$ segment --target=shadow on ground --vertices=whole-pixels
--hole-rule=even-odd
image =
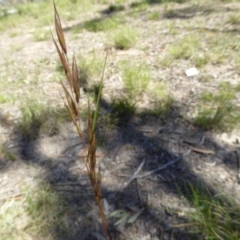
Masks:
[[[171,2],[180,3],[177,7],[172,7],[164,9],[160,14],[160,19],[166,19],[173,20],[178,19],[182,20],[191,19],[200,16],[208,16],[214,13],[219,13],[223,14],[226,12],[234,12],[237,10],[232,7],[227,6],[223,5],[221,7],[217,7],[211,4],[195,4],[191,3],[186,5],[181,5],[181,3],[185,3],[189,1],[181,0],[172,0]],[[114,19],[114,17],[120,15],[127,16],[131,16],[132,11],[134,11],[139,8],[138,13],[151,13],[144,7],[141,11],[141,7],[145,4],[149,4],[149,6],[156,4],[162,4],[165,2],[161,0],[148,0],[146,1],[139,1],[133,2],[127,7],[123,5],[113,4],[110,5],[105,9],[101,11],[100,10],[101,16],[84,22],[80,22],[70,26],[64,28],[64,31],[70,31],[72,30],[77,31],[81,31],[81,29],[88,28],[89,25],[93,29],[95,25],[99,25],[110,18]],[[230,32],[239,32],[238,28],[224,30],[214,29],[210,29],[206,28],[206,29],[198,29],[200,30],[207,30],[215,32],[215,31]],[[100,30],[89,30],[92,31],[102,31]],[[124,23],[124,20],[121,21]]]
[[[104,140],[101,143],[101,152],[105,152],[101,164],[103,180],[102,194],[105,210],[107,214],[117,210],[123,210],[127,220],[139,213],[139,215],[135,223],[116,226],[117,218],[109,218],[110,227],[115,239],[135,239],[137,235],[149,235],[153,239],[204,239],[205,235],[191,234],[188,228],[182,226],[190,220],[170,210],[178,207],[180,196],[187,201],[187,206],[191,205],[191,197],[188,190],[189,184],[200,191],[207,190],[213,197],[219,192],[192,170],[206,167],[205,163],[209,164],[215,161],[217,166],[226,164],[230,159],[226,157],[229,152],[222,153],[222,148],[216,143],[203,131],[192,124],[183,120],[177,113],[178,109],[173,107],[171,112],[163,116],[151,116],[147,113],[143,113],[127,121],[122,120],[122,124],[117,125],[108,131],[103,130],[103,125],[100,114],[97,137]],[[16,160],[31,164],[41,166],[45,171],[45,180],[61,198],[67,210],[57,226],[51,227],[49,231],[55,240],[70,239],[101,239],[101,223],[83,163],[79,157],[82,146],[76,134],[70,130],[65,135],[60,132],[53,136],[39,137],[40,125],[29,123],[30,130],[34,125],[34,134],[27,138],[22,136],[18,128],[14,127],[13,133],[16,133],[16,138],[8,143],[18,147],[18,152],[23,160]],[[206,155],[192,151],[188,153],[189,147],[184,141],[199,141],[205,136],[205,145],[217,153],[213,156]],[[141,174],[154,170],[172,161],[180,160],[161,171],[152,173],[145,177],[134,179],[126,188],[122,188],[123,184],[130,178],[143,161],[145,158],[145,163],[141,170]],[[105,108],[104,112],[111,111],[111,106],[102,98],[100,112]],[[11,123],[1,116],[1,126],[10,127]],[[236,168],[237,159],[232,159],[231,168]],[[8,167],[1,163],[1,173],[9,168],[9,162]],[[43,111],[42,116],[47,114]],[[220,200],[226,203],[225,199]],[[180,227],[172,227],[174,225]]]
[[[218,190],[193,170],[207,168],[213,171],[219,166],[223,166],[234,171],[237,176],[238,160],[233,150],[225,150],[215,142],[208,133],[198,128],[191,123],[183,120],[179,113],[179,109],[173,106],[168,114],[160,116],[152,116],[147,113],[135,116],[128,120],[122,119],[121,123],[106,131],[100,117],[97,133],[98,139],[101,139],[101,150],[104,154],[101,163],[103,179],[102,195],[105,210],[107,214],[117,210],[123,210],[127,220],[139,213],[136,222],[122,226],[113,225],[120,219],[109,218],[111,231],[115,239],[136,239],[137,234],[148,235],[153,239],[174,239],[179,240],[188,239],[204,239],[205,235],[193,234],[183,225],[190,220],[173,210],[178,208],[183,196],[187,203],[182,203],[181,208],[189,208],[193,201],[188,187],[190,185],[202,192],[207,190],[213,197],[219,194]],[[78,157],[82,147],[77,135],[67,123],[62,124],[65,131],[54,131],[50,134],[41,134],[41,123],[37,121],[50,113],[43,111],[37,118],[33,118],[27,125],[27,135],[20,132],[18,127],[0,114],[1,128],[12,129],[13,139],[9,139],[5,146],[6,150],[12,151],[9,145],[16,146],[15,153],[20,155],[15,161],[23,161],[27,164],[40,166],[45,171],[44,180],[51,185],[51,189],[60,196],[67,211],[63,211],[62,218],[57,225],[48,229],[55,240],[72,239],[101,239],[101,225],[100,220],[83,161]],[[168,12],[165,18],[190,18],[196,16],[200,13],[205,14],[211,14],[211,9],[194,6]],[[214,156],[193,151],[190,144],[198,143],[204,138],[204,146],[215,151]],[[123,184],[128,180],[145,159],[145,163],[141,171],[142,177],[132,181],[126,188],[122,188]],[[0,159],[1,173],[8,170],[12,163],[8,161],[6,154],[1,154]],[[112,106],[102,99],[100,112],[111,113]],[[172,161],[177,161],[162,171],[154,172],[144,178],[143,173],[155,170]],[[157,4],[163,1],[149,1],[150,4]],[[108,16],[102,17],[91,21],[101,21]],[[72,29],[80,24],[66,29],[65,31]],[[221,199],[220,200],[226,204],[226,199]]]

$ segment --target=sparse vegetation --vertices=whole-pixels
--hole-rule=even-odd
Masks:
[[[33,188],[26,188],[24,191],[24,197],[23,199],[25,203],[25,214],[29,215],[32,222],[28,222],[28,232],[35,235],[39,234],[48,238],[49,239],[54,239],[54,234],[52,231],[52,229],[60,227],[64,227],[64,212],[66,215],[68,208],[67,210],[67,205],[64,201],[51,187],[47,182],[41,182]]]
[[[119,18],[113,17],[108,17],[110,18],[101,19],[97,19],[88,21],[84,23],[84,28],[88,30],[89,31],[96,32],[103,31],[107,31],[116,28],[121,23]]]
[[[191,207],[193,206],[196,211],[193,211],[188,214],[188,217],[193,221],[185,225],[191,227],[191,232],[194,233],[201,234],[204,239],[210,239],[217,240],[221,239],[238,240],[240,236],[239,224],[240,222],[240,210],[239,206],[235,203],[225,194],[220,194],[221,197],[215,196],[208,191],[207,189],[203,189],[203,186],[200,188],[191,185],[188,186],[187,197]]]
[[[140,220],[151,226],[151,211],[147,212],[150,200],[160,199],[159,193],[149,191],[148,205],[140,198],[146,187],[145,181],[136,182],[136,187],[143,185],[138,192],[138,202],[126,206],[123,201],[125,192],[118,203],[113,202],[119,197],[115,191],[133,172],[142,156],[149,158],[141,171],[146,172],[172,158],[181,157],[189,144],[176,148],[175,144],[190,136],[199,143],[198,132],[202,135],[200,150],[208,150],[210,140],[216,151],[220,148],[228,156],[232,149],[206,138],[204,130],[210,135],[239,129],[240,115],[240,86],[238,82],[240,71],[240,47],[238,29],[240,22],[236,9],[240,6],[240,1],[197,1],[189,0],[187,4],[182,4],[186,0],[114,0],[55,0],[64,24],[64,30],[55,11],[57,35],[55,42],[57,53],[48,45],[51,35],[53,10],[51,1],[28,1],[24,4],[10,5],[18,10],[13,14],[7,14],[0,6],[0,32],[1,36],[0,83],[0,185],[2,189],[0,200],[0,239],[6,240],[35,239],[57,239],[56,234],[63,234],[64,240],[82,237],[72,232],[84,226],[84,238],[100,238],[110,236],[107,219],[113,231],[122,234],[114,229],[118,225],[131,225]],[[179,198],[174,189],[174,180],[181,176],[202,178],[205,173],[218,175],[223,166],[211,166],[211,171],[200,161],[196,171],[187,163],[200,153],[203,160],[209,160],[210,155],[196,151],[191,157],[173,165],[169,171],[146,178],[149,183],[160,177],[168,191],[161,191],[161,210],[156,206],[153,211],[159,214],[167,200],[170,213],[166,226],[163,217],[155,229],[159,239],[175,239],[240,240],[240,212],[239,203],[232,203],[224,184],[235,184],[236,165],[230,167],[224,183],[216,181],[220,188],[217,195],[200,189],[197,184],[184,189]],[[59,137],[66,139],[66,145],[53,158],[40,151],[43,143]],[[81,154],[64,151],[74,142],[70,121],[72,120],[81,141]],[[40,158],[23,159],[26,143],[28,148],[39,149]],[[174,212],[176,202],[170,202],[176,198],[191,211]],[[196,77],[186,77],[184,71],[194,66],[200,71]],[[104,228],[100,227],[101,221],[92,210],[96,205],[91,201],[95,197]],[[136,231],[126,227],[126,239],[141,239],[134,235]],[[74,198],[80,193],[79,200],[89,193],[91,199],[79,204]],[[236,163],[235,155],[226,160],[226,167]],[[99,160],[97,146],[106,156],[103,161]],[[189,113],[194,124],[185,121],[182,117]],[[84,161],[86,168],[79,168],[80,159]],[[231,135],[236,134],[236,148],[239,141],[238,130]],[[20,179],[22,164],[27,168]],[[64,37],[71,42],[68,49]],[[88,173],[89,181],[81,180]],[[91,237],[92,226],[97,234]],[[106,51],[108,55],[107,65],[104,58]],[[127,190],[134,196],[132,186]],[[110,39],[111,44],[103,44]],[[56,63],[56,53],[60,58]],[[64,98],[66,109],[62,107]],[[66,195],[75,202],[68,201]],[[117,178],[116,187],[112,184]],[[102,76],[105,70],[106,79]]]
[[[98,78],[102,71],[103,63],[103,58],[99,57],[96,52],[94,52],[88,57],[79,56],[77,60],[79,71],[79,86],[84,88],[84,90],[88,90],[100,79]]]
[[[113,37],[112,37],[116,48],[123,50],[126,50],[132,47],[136,44],[137,38],[137,32],[133,28],[126,26],[125,26],[121,28],[113,34]]]
[[[9,33],[9,37],[13,38],[14,37],[20,34],[18,33],[20,32],[14,31],[13,31]]]
[[[119,99],[113,99],[112,106],[112,117],[113,121],[117,122],[118,124],[122,125],[128,122],[134,114],[136,110],[135,104],[133,100],[127,96],[125,96]]]
[[[175,59],[184,59],[186,60],[191,58],[194,54],[196,50],[199,47],[200,41],[198,37],[190,35],[192,36],[187,36],[170,46],[169,50],[169,54]]]
[[[122,62],[122,72],[124,84],[127,91],[130,95],[131,96],[135,97],[139,95],[145,91],[146,90],[151,79],[150,73],[148,68],[147,68],[146,64],[142,63],[139,65],[140,64],[135,64],[132,62]]]
[[[156,11],[149,13],[148,18],[150,20],[159,20],[161,17],[160,13]]]
[[[235,105],[234,101],[236,96],[234,90],[228,85],[224,84],[219,88],[221,88],[219,92],[214,94],[210,92],[205,93],[201,96],[199,109],[198,114],[195,120],[196,124],[197,124],[205,129],[210,130],[208,129],[221,130],[232,129],[238,125],[240,118],[239,106]]]
[[[132,2],[130,5],[130,8],[134,9],[133,10],[133,12],[137,12],[144,11],[148,9],[149,5],[146,1],[139,2],[135,1],[136,2]]]
[[[1,94],[0,95],[0,103],[5,103],[13,101],[12,100],[12,99],[9,95]]]
[[[125,9],[124,5],[119,5],[111,4],[109,7],[107,12],[111,13],[116,12],[122,11],[125,10]]]
[[[32,99],[25,102],[27,103],[21,105],[20,109],[21,111],[22,118],[17,124],[17,129],[24,139],[29,139],[27,140],[35,139],[41,135],[45,135],[50,136],[55,135],[58,131],[59,124],[63,123],[65,121],[69,120],[68,116],[65,109],[58,109],[48,106],[44,103],[38,102]]]
[[[4,31],[10,28],[15,28],[21,24],[30,26],[35,25],[35,27],[43,27],[43,26],[47,27],[52,21],[52,1],[39,1],[37,2],[27,2],[24,4],[19,4],[15,6],[18,12],[14,14],[10,15],[1,16],[0,27],[0,31]],[[61,13],[63,13],[64,19],[68,20],[72,20],[76,18],[82,11],[90,11],[95,1],[89,1],[85,0],[77,1],[79,0],[67,2],[63,0],[56,0],[59,7]]]
[[[157,82],[159,83],[152,84],[152,85],[148,91],[149,95],[150,95],[152,100],[154,104],[154,108],[152,112],[153,113],[157,115],[161,115],[166,113],[170,111],[170,107],[171,107],[174,101],[172,96],[167,85],[163,82]]]
[[[27,239],[30,235],[34,238],[42,237],[46,239],[53,240],[54,238],[54,234],[51,230],[55,227],[64,227],[64,213],[67,213],[68,210],[65,203],[57,193],[51,189],[50,185],[45,182],[39,182],[36,184],[30,184],[26,186],[21,189],[22,193],[17,196],[9,197],[5,199],[1,199],[0,218],[0,223],[1,239]]]
[[[0,158],[9,160],[14,161],[16,160],[16,156],[4,146],[0,144]]]
[[[233,14],[235,15],[230,15],[228,22],[231,24],[236,25],[240,24],[240,16],[238,15]]]
[[[198,68],[201,68],[208,64],[210,60],[210,56],[209,55],[205,53],[206,54],[199,52],[201,53],[196,53],[194,57],[193,56],[193,61],[194,65]]]

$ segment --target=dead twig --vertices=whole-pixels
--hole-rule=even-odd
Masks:
[[[137,178],[136,175],[137,177],[137,175],[140,171],[144,165],[146,161],[146,159],[143,159],[142,163],[140,165],[137,170],[136,170],[132,176],[128,181],[123,184],[123,189],[127,187],[133,180]]]
[[[208,154],[214,155],[215,153],[215,151],[208,149],[200,148],[189,146],[192,150],[199,153]]]
[[[150,171],[147,172],[141,175],[138,175],[138,174],[144,165],[146,161],[145,158],[142,162],[138,168],[134,173],[130,179],[126,182],[123,185],[123,186],[122,190],[128,186],[134,179],[143,178],[151,175],[159,171],[163,170],[168,167],[175,164],[175,163],[179,162],[182,158],[183,157],[188,155],[191,151],[192,150],[188,150],[187,153],[182,156],[181,156],[170,162],[169,162],[163,166],[154,170]],[[170,154],[172,157],[173,158],[172,154]]]
[[[0,198],[0,202],[9,201],[13,201],[11,200],[17,201],[22,200],[23,196],[22,193],[14,193],[14,194],[3,197]]]
[[[143,178],[148,176],[152,174],[162,170],[172,165],[173,165],[182,159],[182,157],[178,157],[178,158],[168,163],[161,167],[151,171],[145,172],[147,173],[140,175],[134,177],[136,178]]]
[[[146,204],[146,203],[143,198],[139,185],[137,178],[136,181],[137,191],[139,199],[141,206],[147,205]]]

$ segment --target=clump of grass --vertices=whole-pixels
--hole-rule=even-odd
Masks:
[[[125,6],[124,5],[116,4],[111,4],[107,10],[108,13],[112,13],[116,12],[123,11],[125,10]]]
[[[240,92],[240,82],[235,88],[236,91],[239,92]]]
[[[240,207],[234,203],[226,195],[224,200],[222,196],[222,200],[218,199],[214,196],[207,190],[203,191],[196,187],[189,186],[187,195],[191,205],[197,210],[188,214],[188,216],[192,221],[192,223],[188,223],[191,227],[191,231],[196,233],[203,234],[204,239],[211,239],[216,240],[221,239],[238,240],[240,237],[240,231],[239,227],[240,221]]]
[[[14,38],[14,37],[19,35],[20,33],[17,31],[12,31],[8,33],[8,36],[12,38]]]
[[[202,127],[207,130],[213,129],[214,130],[230,130],[238,125],[240,117],[239,107],[235,105],[234,101],[235,99],[235,90],[231,89],[225,85],[225,87],[221,89],[218,93],[214,94],[209,92],[202,95],[200,99],[200,104],[198,114],[195,119],[196,124]]]
[[[158,3],[172,3],[170,2],[177,3],[184,3],[188,1],[189,0],[146,0],[147,2],[151,4]]]
[[[167,18],[173,18],[177,16],[177,12],[175,10],[166,8],[164,12],[164,17]]]
[[[202,73],[201,80],[203,82],[210,82],[211,81],[213,77],[211,75],[204,73],[203,75]]]
[[[159,60],[159,63],[161,67],[166,68],[170,67],[172,63],[173,62],[171,57],[167,56],[163,57],[163,58]]]
[[[233,25],[237,25],[240,24],[240,16],[239,15],[235,15],[234,13],[234,15],[230,15],[228,21],[229,23]]]
[[[113,37],[112,37],[116,48],[123,50],[126,50],[132,47],[136,44],[137,38],[137,31],[132,28],[128,27],[129,26],[125,26],[121,28],[113,34]]]
[[[175,24],[171,22],[170,24],[169,22],[168,29],[168,34],[174,35],[178,34],[178,29],[177,29]]]
[[[102,70],[102,65],[103,59],[100,57],[94,52],[88,57],[79,56],[78,58],[78,62],[79,78],[79,86],[83,87],[85,91],[86,90],[89,90],[94,83],[94,80],[101,74]]]
[[[60,124],[69,119],[69,118],[64,109],[58,109],[50,107],[43,103],[38,102],[33,100],[30,100],[24,104],[20,108],[22,117],[17,124],[16,128],[23,138],[28,140],[37,138],[39,135],[43,135],[52,136],[58,133],[59,127]]]
[[[0,158],[4,159],[5,158],[12,161],[15,161],[16,159],[15,155],[11,152],[4,146],[0,144]]]
[[[169,112],[170,108],[172,105],[174,101],[172,96],[169,90],[167,85],[163,82],[159,82],[157,83],[152,85],[150,89],[148,91],[149,95],[154,103],[154,108],[152,112],[157,115],[165,114],[165,113]]]
[[[132,2],[130,5],[130,8],[134,9],[134,11],[144,11],[148,9],[149,8],[149,4],[145,1],[140,2],[134,1],[136,2]]]
[[[85,145],[85,142],[83,132],[81,128],[80,108],[81,104],[80,100],[79,79],[79,72],[75,57],[74,55],[72,59],[72,63],[70,63],[68,58],[67,47],[61,23],[56,7],[54,2],[54,11],[55,27],[58,39],[58,42],[53,38],[54,43],[60,59],[62,63],[64,70],[66,78],[69,84],[70,90],[61,82],[65,97],[65,105],[68,113],[71,119],[82,142],[84,151],[84,156],[81,156],[84,158],[90,182],[92,187],[96,202],[98,206],[104,229],[104,234],[106,238],[112,239],[109,229],[108,223],[103,209],[101,193],[101,172],[100,167],[97,163],[96,152],[97,146],[95,133],[100,99],[103,83],[103,73],[100,83],[100,87],[96,102],[96,108],[94,111],[92,117],[89,100],[88,104],[87,133],[88,145]],[[105,59],[104,68],[105,70],[106,63]]]
[[[121,125],[124,124],[130,120],[133,116],[136,110],[135,104],[133,100],[127,96],[123,96],[123,97],[117,99],[113,99],[112,104],[112,119]]]
[[[101,136],[102,134],[102,139],[105,138],[106,135],[111,134],[111,131],[115,125],[116,126],[119,122],[119,118],[116,116],[118,115],[116,109],[114,111],[114,106],[112,109],[112,112],[106,112],[100,113],[98,121],[99,121],[99,125],[102,130]]]
[[[139,95],[144,92],[147,88],[151,78],[149,69],[148,69],[147,65],[142,63],[139,65],[135,64],[131,62],[123,62],[122,65],[122,71],[124,84],[127,91],[130,95],[131,96],[135,97]]]
[[[211,63],[216,64],[220,64],[226,62],[226,60],[230,58],[229,54],[234,57],[235,53],[231,50],[239,48],[236,45],[237,39],[234,38],[236,37],[231,38],[227,37],[227,36],[220,33],[215,36],[208,39],[207,38],[208,48],[211,48],[211,52],[209,52],[210,59]]]
[[[12,99],[9,95],[1,94],[0,95],[0,104],[3,103],[11,102],[12,100]]]
[[[53,239],[55,234],[52,230],[63,227],[64,223],[64,218],[63,220],[64,213],[68,212],[67,205],[63,200],[50,186],[50,185],[44,182],[40,182],[32,189],[28,189],[24,190],[25,208],[26,214],[27,212],[31,219],[31,222],[28,226],[28,232],[36,236],[39,235],[47,237],[49,239]]]
[[[19,45],[15,44],[16,45],[11,45],[10,48],[11,53],[12,52],[16,52],[20,51],[25,47],[23,45]]]
[[[169,54],[175,59],[183,59],[187,60],[191,58],[194,54],[194,53],[199,46],[200,42],[199,38],[198,38],[194,36],[187,36],[173,44],[169,47]]]
[[[148,19],[151,20],[155,21],[160,19],[161,17],[161,16],[160,12],[156,11],[152,12],[151,11],[148,15]]]
[[[85,28],[89,31],[96,32],[103,31],[107,31],[115,28],[120,24],[120,20],[118,18],[114,17],[108,17],[110,18],[101,19],[97,19],[88,21],[84,23],[84,28]]]
[[[45,239],[54,240],[56,236],[55,229],[63,229],[64,223],[64,216],[69,210],[66,203],[62,199],[46,182],[32,182],[27,184],[25,180],[25,185],[20,189],[21,194],[6,197],[6,199],[1,199],[0,216],[0,225],[1,239]]]
[[[207,54],[197,53],[199,54],[196,54],[193,58],[193,63],[194,63],[196,67],[201,68],[208,64],[210,60],[210,56]]]

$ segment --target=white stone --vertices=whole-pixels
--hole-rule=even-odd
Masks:
[[[199,71],[194,67],[192,68],[191,68],[185,71],[186,76],[189,77],[195,76],[199,74]]]

